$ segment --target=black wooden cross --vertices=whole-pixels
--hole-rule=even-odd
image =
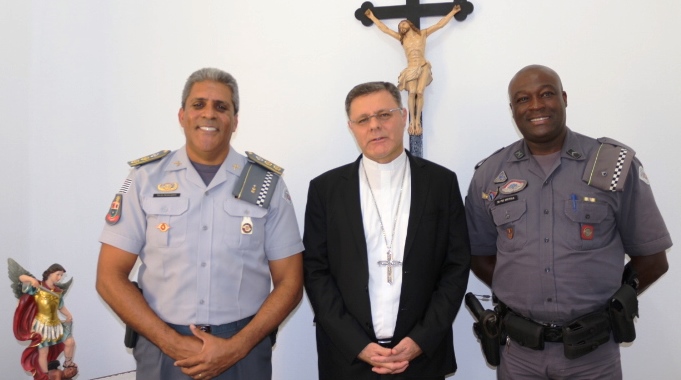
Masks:
[[[473,4],[466,0],[454,0],[453,2],[441,3],[420,4],[420,0],[406,0],[406,5],[376,7],[370,2],[364,2],[359,9],[355,10],[355,16],[364,26],[372,26],[372,21],[364,14],[367,9],[371,9],[375,16],[380,20],[397,18],[410,20],[417,28],[420,28],[420,17],[443,16],[450,12],[455,4],[460,4],[461,10],[453,17],[458,21],[464,21],[468,15],[473,12]]]
[[[420,0],[405,0],[407,4],[403,5],[376,7],[370,2],[364,2],[359,9],[355,10],[355,18],[360,21],[366,26],[370,26],[374,23],[364,14],[370,8],[374,16],[380,20],[397,18],[406,19],[412,22],[416,27],[420,29],[420,18],[432,16],[445,16],[452,10],[455,5],[460,5],[461,10],[455,14],[454,18],[458,21],[464,21],[467,17],[474,10],[473,4],[466,0],[455,0],[451,2],[443,3],[438,3],[420,4]],[[410,151],[414,156],[423,157],[422,135],[410,135]],[[423,124],[421,119],[421,125]]]

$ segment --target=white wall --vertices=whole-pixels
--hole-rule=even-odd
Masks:
[[[111,200],[128,172],[126,161],[163,149],[175,149],[184,142],[176,117],[183,81],[193,70],[207,66],[221,67],[235,75],[241,87],[240,124],[233,143],[238,150],[253,150],[286,168],[285,179],[293,196],[301,229],[308,181],[327,170],[355,159],[359,152],[345,124],[343,100],[353,85],[370,80],[394,80],[406,63],[399,43],[374,28],[363,27],[352,15],[363,1],[334,0],[260,1],[194,1],[70,0],[58,1],[3,1],[0,17],[0,121],[1,193],[0,208],[0,260],[13,257],[37,275],[55,260],[65,266],[75,281],[66,301],[75,318],[76,356],[84,380],[135,368],[131,354],[123,347],[123,325],[97,296],[94,287],[99,235]],[[569,97],[568,126],[593,137],[610,136],[634,147],[645,165],[672,236],[681,239],[677,142],[681,139],[677,115],[681,107],[681,46],[678,42],[681,3],[668,1],[644,2],[630,0],[574,1],[520,0],[512,1],[473,0],[475,11],[463,24],[455,21],[429,38],[427,54],[433,66],[434,81],[426,91],[424,156],[457,171],[462,189],[466,189],[476,162],[518,138],[507,107],[506,85],[520,67],[533,63],[547,64],[560,74]],[[669,251],[671,270],[641,298],[637,341],[622,350],[625,379],[670,379],[681,371],[676,355],[681,347],[681,330],[676,327],[681,307],[675,292],[681,285],[679,262],[674,248]],[[316,356],[311,307],[305,299],[283,327],[274,356],[275,379],[316,379]],[[464,308],[454,324],[460,379],[495,379],[494,371],[486,367],[471,331],[472,316]],[[24,379],[18,359],[24,345],[13,338],[10,326],[16,300],[11,296],[7,279],[0,292],[0,366],[3,378]],[[474,277],[469,286],[475,292],[487,291]],[[373,0],[376,5],[402,4],[402,0]],[[434,24],[436,17],[421,20],[424,27]]]

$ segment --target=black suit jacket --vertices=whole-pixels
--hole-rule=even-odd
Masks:
[[[350,379],[355,380],[375,378],[370,365],[358,359],[358,354],[371,342],[375,342],[368,287],[369,276],[366,245],[360,204],[359,173],[360,156],[355,162],[326,172],[310,182],[305,218],[304,241],[304,260],[305,288],[315,313],[318,359],[320,379]],[[470,250],[464,209],[456,176],[452,171],[426,160],[411,156],[407,151],[411,172],[411,204],[402,266],[403,278],[399,309],[393,340],[394,345],[409,335],[420,347],[424,353],[411,362],[404,375],[409,376],[439,376],[455,372],[456,366],[453,345],[452,324],[462,302],[467,285],[470,263]]]

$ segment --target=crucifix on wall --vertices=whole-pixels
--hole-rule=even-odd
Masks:
[[[406,0],[406,5],[376,7],[370,2],[363,3],[361,7],[355,11],[355,17],[368,27],[374,24],[382,31],[401,42],[407,59],[407,66],[398,76],[398,89],[408,91],[408,98],[410,149],[411,153],[422,158],[422,112],[424,104],[424,89],[432,82],[431,65],[425,58],[425,50],[426,40],[429,35],[445,26],[453,18],[462,21],[473,11],[473,4],[465,0],[456,0],[450,3],[442,3],[420,4],[420,0]],[[420,30],[420,18],[428,16],[444,16],[439,22],[425,29]],[[399,23],[397,31],[392,30],[383,24],[380,19],[407,18]]]

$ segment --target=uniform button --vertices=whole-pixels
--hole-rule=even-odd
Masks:
[[[167,212],[168,210],[168,208],[164,206],[165,207],[162,207],[161,211],[163,212]]]
[[[205,302],[204,300],[201,300],[200,299],[199,304],[203,305]]]
[[[550,272],[550,268],[545,268],[545,272],[549,273]]]
[[[204,262],[202,262],[201,265],[201,267],[206,267],[206,263]]]
[[[208,229],[208,226],[203,225],[205,226],[202,227],[202,231],[203,229],[204,231]]]
[[[544,212],[544,214],[549,214],[549,210],[547,209],[545,209]]]
[[[549,242],[549,238],[545,238],[544,241],[544,242],[548,243]]]
[[[206,196],[210,195],[209,194],[209,191],[207,191],[203,194]]]
[[[548,302],[552,302],[552,298],[550,297],[545,300]]]
[[[370,327],[370,323],[368,322],[366,322],[365,325],[366,327]]]
[[[590,219],[590,214],[586,214],[585,217],[586,219]]]

